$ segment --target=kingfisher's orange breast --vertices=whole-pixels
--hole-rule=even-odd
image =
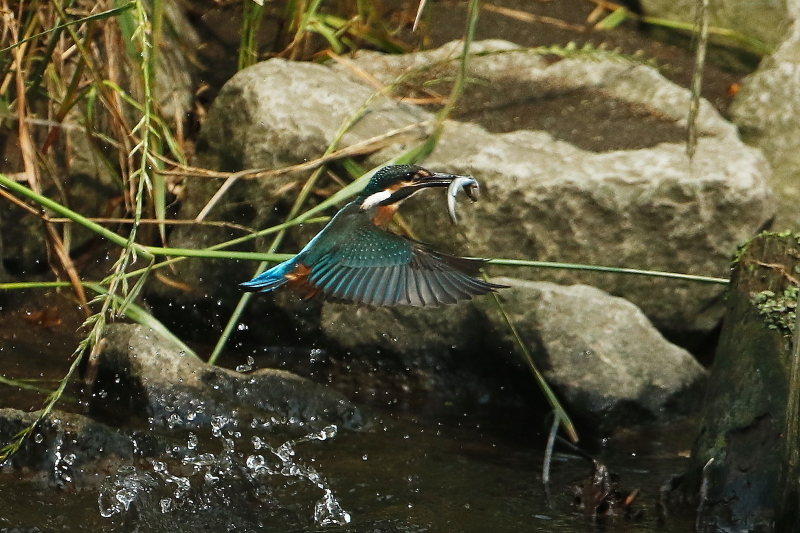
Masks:
[[[375,215],[372,220],[373,224],[381,228],[385,229],[399,207],[396,205],[389,205],[387,206],[379,206]]]

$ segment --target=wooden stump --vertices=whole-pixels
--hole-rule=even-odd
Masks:
[[[797,375],[799,365],[793,365],[792,340],[799,282],[800,246],[799,235],[763,233],[745,245],[735,259],[725,319],[710,378],[699,436],[692,453],[692,467],[686,476],[684,488],[699,493],[697,532],[728,531],[800,532],[798,493],[800,470],[798,466],[798,387],[792,377]]]

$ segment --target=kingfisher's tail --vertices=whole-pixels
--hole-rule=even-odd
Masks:
[[[244,290],[250,292],[269,292],[287,283],[290,279],[285,276],[296,266],[290,261],[286,261],[269,269],[252,279],[246,282],[240,283]]]

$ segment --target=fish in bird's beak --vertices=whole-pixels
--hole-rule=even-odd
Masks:
[[[412,187],[416,189],[432,187],[448,187],[447,200],[448,212],[453,222],[458,225],[457,216],[455,210],[456,197],[461,190],[474,202],[478,200],[480,191],[478,182],[471,176],[464,176],[435,172],[433,173],[421,172],[415,175]]]
[[[456,195],[462,190],[474,203],[479,197],[479,184],[472,176],[463,176],[445,173],[433,172],[433,173],[423,170],[414,175],[413,178],[383,201],[382,205],[392,204],[405,199],[425,188],[442,187],[448,187],[447,200],[448,212],[454,223],[458,224],[455,208]]]
[[[455,176],[448,187],[447,199],[448,211],[454,224],[458,224],[455,208],[456,195],[463,190],[466,195],[474,202],[478,200],[480,192],[479,184],[472,176]]]

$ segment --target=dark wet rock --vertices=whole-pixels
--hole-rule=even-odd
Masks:
[[[409,396],[435,403],[491,404],[497,406],[519,403],[514,378],[526,371],[514,353],[489,353],[486,340],[490,335],[490,326],[471,302],[463,302],[444,308],[423,309],[403,307],[395,308],[376,308],[326,302],[322,309],[322,329],[328,348],[347,360],[351,372],[336,379],[337,385],[348,383],[363,399],[404,401]],[[521,379],[523,391],[528,383]]]
[[[706,101],[702,103],[699,121],[701,137],[693,165],[687,160],[683,142],[674,135],[685,123],[689,92],[667,81],[654,69],[617,60],[569,59],[550,64],[503,41],[476,42],[475,50],[493,53],[470,62],[470,75],[495,88],[513,86],[515,91],[493,90],[473,100],[482,125],[491,121],[484,116],[494,107],[518,106],[520,117],[541,109],[541,101],[587,95],[595,103],[607,98],[610,117],[642,117],[638,130],[628,125],[622,141],[614,124],[579,143],[572,132],[583,128],[563,126],[574,119],[551,115],[540,124],[549,131],[514,130],[509,124],[496,128],[495,134],[476,124],[448,121],[439,145],[424,164],[434,169],[477,176],[483,188],[482,202],[460,210],[465,238],[453,234],[441,195],[429,194],[410,200],[402,212],[420,238],[463,254],[634,267],[727,277],[729,259],[738,244],[753,235],[773,214],[772,199],[766,180],[770,169],[759,152],[740,143],[735,127],[721,118]],[[227,84],[209,113],[198,149],[203,164],[215,169],[272,168],[318,157],[333,139],[342,121],[360,108],[373,93],[345,68],[270,60],[242,71]],[[635,302],[660,327],[682,331],[709,332],[722,315],[721,287],[628,276],[514,269],[513,276],[533,276],[563,283],[590,283]],[[434,51],[394,57],[365,52],[354,59],[357,65],[385,83],[414,67],[435,66],[406,84],[422,83],[432,76],[451,77],[455,66],[440,63],[459,49],[452,43]],[[396,128],[433,118],[426,110],[378,96],[341,143],[347,145]],[[269,198],[270,179],[238,184],[217,206],[219,214],[239,209],[238,224],[269,225],[276,201]],[[220,293],[219,279],[246,280],[255,265],[197,263],[179,266],[178,279],[189,280],[200,294]],[[199,195],[182,216],[192,217],[217,186],[191,181],[188,196]],[[204,230],[182,231],[173,246],[208,244],[221,236],[207,238]],[[371,157],[370,164],[382,163],[413,143],[408,139]],[[513,270],[493,267],[494,272],[509,275]],[[654,130],[660,134],[645,136],[635,132]],[[463,110],[462,119],[475,118]],[[490,94],[496,100],[481,103]]]
[[[341,507],[324,477],[306,463],[306,454],[316,441],[332,440],[337,433],[336,427],[328,427],[288,440],[275,431],[264,432],[264,426],[252,428],[245,434],[229,425],[212,427],[212,432],[161,432],[151,427],[146,431],[114,428],[80,415],[54,411],[30,436],[19,451],[0,467],[0,484],[3,488],[4,511],[0,513],[0,525],[56,524],[60,527],[45,527],[44,531],[60,530],[64,512],[72,516],[76,507],[87,513],[89,523],[102,517],[105,523],[95,523],[95,530],[121,522],[139,531],[262,530],[265,523],[280,524],[275,530],[296,529],[314,522],[344,523],[350,518]],[[36,420],[38,413],[26,413],[11,409],[0,409],[0,442],[5,443]],[[24,512],[35,507],[36,513]]]
[[[566,287],[550,283],[498,278],[493,281],[512,286],[499,292],[505,308],[548,380],[564,400],[570,413],[601,429],[667,420],[690,412],[698,405],[707,374],[689,353],[665,340],[636,306],[621,298],[613,297],[593,287],[578,285]],[[448,380],[442,370],[478,358],[496,365],[505,360],[519,364],[517,371],[527,373],[510,333],[491,296],[445,309],[358,309],[340,304],[326,304],[323,309],[323,331],[344,349],[366,357],[400,354],[419,368],[438,373],[432,383],[439,387]],[[487,369],[484,378],[491,376],[493,371]],[[429,359],[427,366],[420,362]]]
[[[698,510],[697,531],[704,533],[723,531],[797,531],[800,513],[797,479],[800,474],[797,451],[800,446],[800,421],[796,408],[800,395],[792,336],[796,321],[798,289],[793,274],[800,263],[800,242],[797,235],[764,233],[747,243],[737,258],[728,298],[728,307],[709,380],[709,385],[702,410],[703,416],[696,441],[691,454],[691,466],[677,489],[690,501],[691,508]]]
[[[730,29],[773,46],[778,45],[791,22],[800,14],[800,4],[793,0],[777,2],[770,0],[740,0],[715,3],[710,7],[710,26]],[[641,0],[640,5],[644,14],[648,16],[679,21],[691,24],[695,24],[695,15],[698,3],[693,0]]]
[[[132,417],[147,417],[152,424],[161,426],[195,428],[234,421],[247,423],[270,421],[312,427],[334,424],[350,428],[360,428],[366,421],[362,412],[338,393],[293,374],[282,370],[262,369],[246,375],[222,368],[208,365],[195,356],[181,351],[144,326],[128,324],[114,324],[108,328],[97,366],[97,378],[93,387],[92,411],[123,418]]]
[[[57,485],[73,484],[97,486],[106,474],[125,464],[131,464],[134,459],[165,453],[165,445],[154,437],[144,432],[114,428],[81,415],[55,410],[42,422],[24,442],[19,451],[10,457],[3,466],[24,472],[34,480]],[[38,416],[37,412],[30,413],[12,409],[0,409],[0,443],[10,443],[17,434],[35,422]]]
[[[797,113],[800,97],[794,89],[800,82],[800,21],[796,21],[775,53],[763,61],[756,72],[746,77],[730,108],[731,120],[739,126],[745,141],[761,149],[771,164],[773,171],[770,183],[776,193],[777,207],[776,219],[773,227],[779,230],[788,229],[795,230],[800,229],[800,211],[796,208],[800,203],[800,189],[796,181],[797,170],[800,166],[800,118]]]

